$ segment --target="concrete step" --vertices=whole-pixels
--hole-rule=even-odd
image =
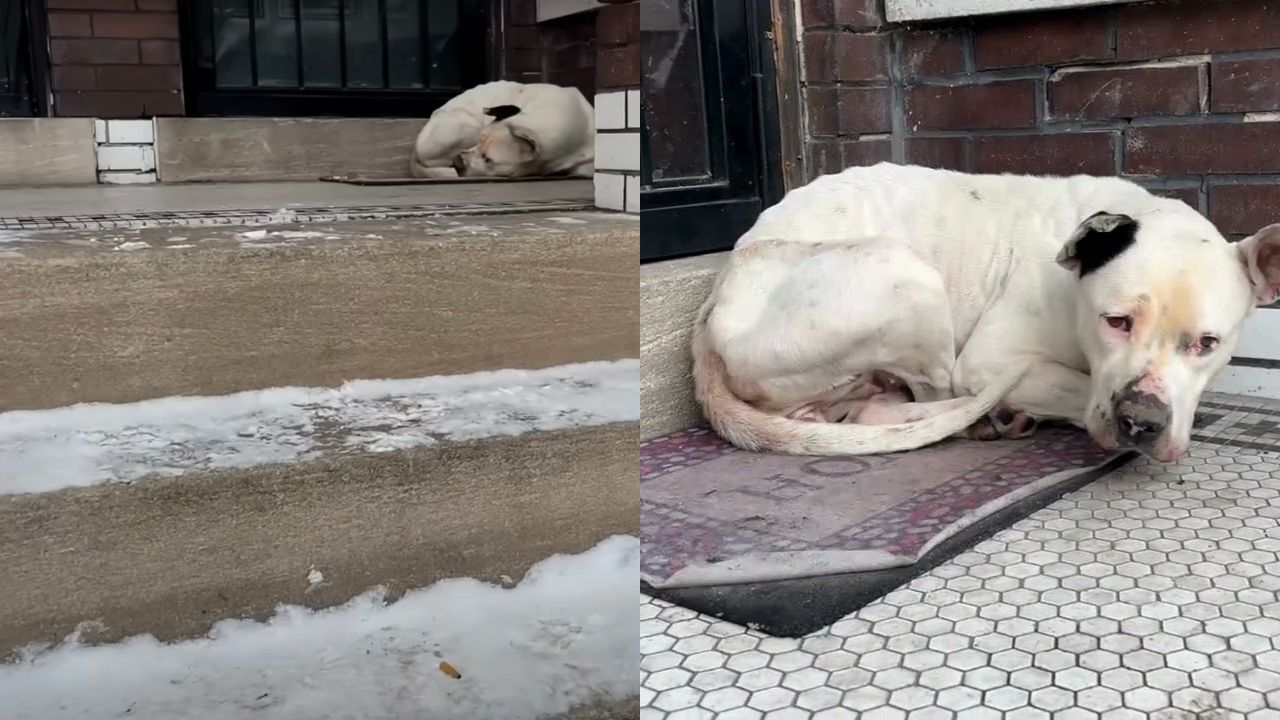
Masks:
[[[146,398],[196,394],[226,394],[248,389],[291,385],[332,386],[354,378],[400,378],[504,368],[527,368],[638,356],[639,314],[636,300],[639,223],[632,217],[600,213],[544,214],[240,227],[25,231],[0,235],[0,328],[0,411],[63,406],[81,402],[129,402]]]

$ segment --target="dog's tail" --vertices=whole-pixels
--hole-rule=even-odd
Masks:
[[[710,348],[705,331],[705,307],[696,327],[693,342],[693,377],[696,397],[712,427],[726,440],[739,448],[802,455],[859,455],[899,452],[921,448],[959,433],[986,415],[1012,390],[1029,368],[1029,363],[997,380],[961,406],[919,421],[893,425],[867,425],[800,421],[766,413],[740,399],[727,384],[727,374],[723,359]]]

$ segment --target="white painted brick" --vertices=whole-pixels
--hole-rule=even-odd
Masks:
[[[626,125],[626,92],[610,92],[608,93],[600,93],[595,96],[595,121],[597,129],[624,129]]]
[[[629,213],[640,213],[640,179],[638,175],[629,175],[624,177],[626,178],[625,191],[625,211]]]
[[[140,170],[147,171],[154,171],[156,167],[154,145],[147,145],[142,147],[143,162]]]
[[[157,182],[157,176],[155,172],[103,172],[99,173],[99,182],[106,184],[149,184]]]
[[[627,92],[627,127],[640,129],[641,95],[639,90],[632,90]]]
[[[595,167],[599,169],[630,171],[640,171],[640,138],[639,133],[597,133],[595,147]]]
[[[95,119],[94,123],[95,141],[99,144],[103,144],[107,142],[107,124],[105,120]]]
[[[107,120],[108,141],[112,144],[150,145],[154,143],[154,132],[152,120]]]
[[[144,146],[130,145],[102,145],[97,148],[98,171],[124,170],[129,171],[141,171],[145,169],[146,161],[144,153]]]
[[[597,173],[594,177],[595,206],[605,209],[618,210],[625,210],[625,176]]]

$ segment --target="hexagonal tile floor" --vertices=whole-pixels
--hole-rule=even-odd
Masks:
[[[1269,720],[1280,717],[1280,455],[1273,450],[1277,441],[1246,429],[1276,420],[1274,403],[1216,400],[1217,431],[1199,435],[1200,445],[1178,466],[1162,466],[1143,459],[1068,495],[827,628],[799,639],[776,638],[650,598],[641,600],[641,717],[645,720],[835,720],[843,718],[866,720],[1129,720]]]

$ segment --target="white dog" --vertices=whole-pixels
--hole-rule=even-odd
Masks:
[[[1280,225],[1270,225],[1244,241],[1230,245],[1208,220],[1180,201],[1156,197],[1133,183],[1115,178],[974,175],[883,163],[826,176],[790,193],[739,240],[696,323],[693,346],[695,391],[711,424],[727,439],[740,447],[801,454],[866,454],[914,449],[964,431],[980,439],[1026,436],[1040,419],[1064,420],[1084,427],[1102,448],[1134,447],[1163,462],[1186,454],[1196,405],[1207,383],[1230,359],[1246,315],[1280,296]]]
[[[415,177],[494,176],[515,177],[563,175],[589,177],[593,174],[595,132],[593,107],[577,89],[547,84],[526,84],[499,80],[478,86],[453,98],[433,113],[416,140],[409,169]]]

